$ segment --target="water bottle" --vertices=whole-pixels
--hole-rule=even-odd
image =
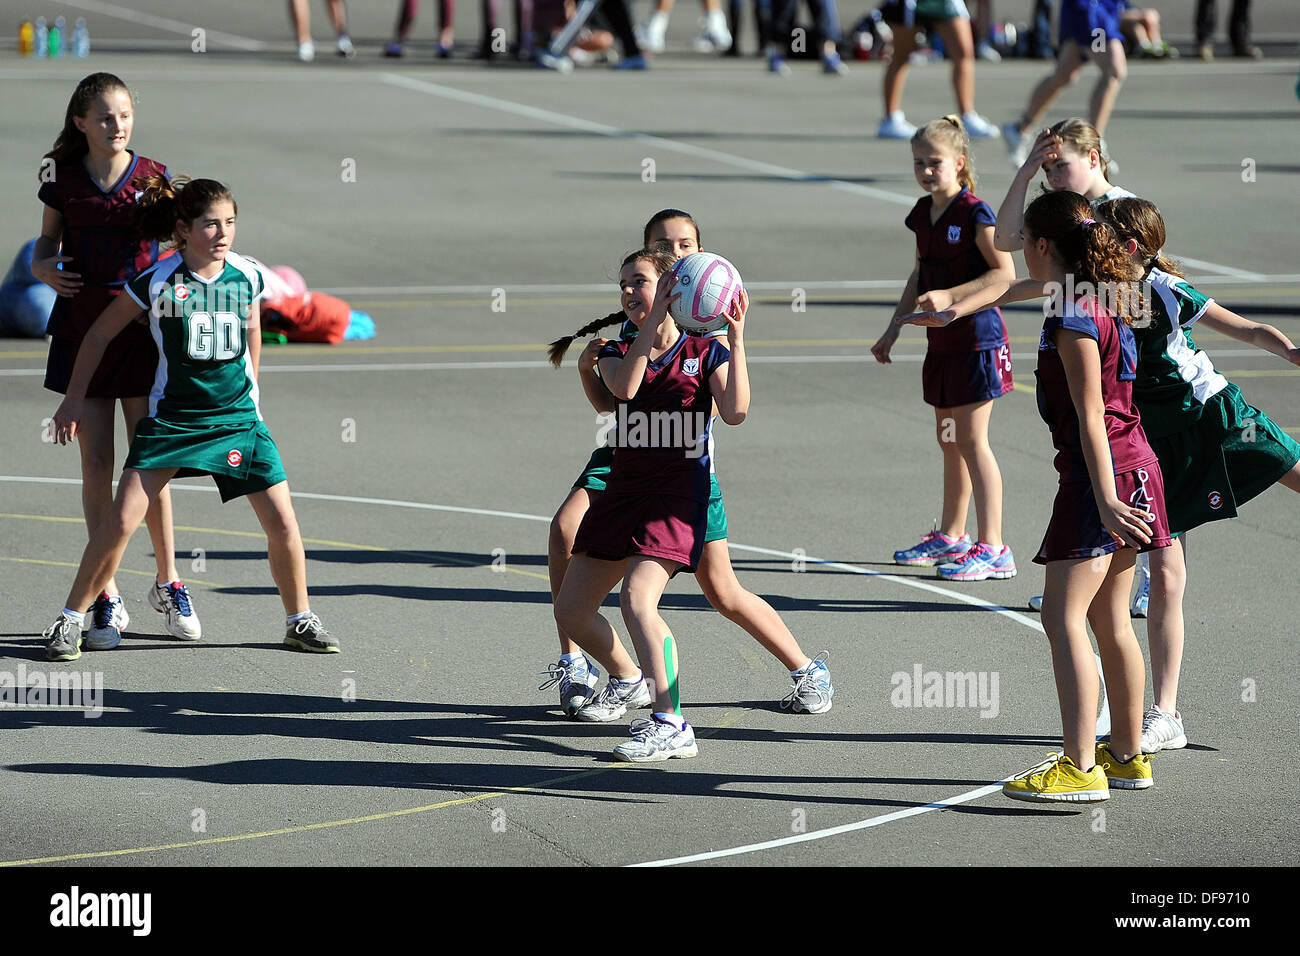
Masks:
[[[34,31],[34,55],[38,58],[44,58],[48,56],[49,38],[49,31],[44,17],[38,17],[35,24]]]
[[[56,18],[54,26],[50,28],[48,36],[49,46],[49,57],[54,58],[61,56],[64,51],[64,42],[66,30],[66,23],[64,17],[60,16]]]
[[[75,25],[71,43],[71,51],[76,58],[83,59],[88,55],[90,48],[90,39],[84,18],[78,18]]]

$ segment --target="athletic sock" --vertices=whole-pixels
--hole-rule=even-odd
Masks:
[[[678,730],[682,730],[686,722],[683,716],[672,714],[658,712],[654,712],[653,717],[663,722],[669,723]]]
[[[611,676],[610,681],[626,685],[634,685],[645,679],[642,671],[638,670],[636,678],[623,679],[615,678]]]
[[[73,621],[79,625],[83,624],[85,619],[85,612],[77,612],[65,607],[62,612],[63,616]]]
[[[560,658],[560,663],[569,663],[574,662],[585,657],[583,652],[579,651],[574,653],[562,654]]]
[[[286,619],[287,626],[291,626],[311,616],[311,612],[310,609],[296,614],[288,615]]]
[[[813,666],[813,662],[810,658],[806,663],[797,669],[789,672],[792,677],[796,677],[805,672]]]

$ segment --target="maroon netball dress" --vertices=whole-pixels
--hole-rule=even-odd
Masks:
[[[79,347],[93,322],[124,288],[125,284],[157,260],[158,243],[140,238],[133,223],[136,202],[141,194],[138,182],[146,176],[167,175],[164,165],[133,153],[130,167],[110,189],[104,191],[92,179],[80,160],[56,165],[53,180],[42,184],[37,194],[41,201],[63,215],[62,255],[70,258],[63,268],[80,274],[83,285],[72,297],[58,297],[46,330],[52,337],[44,387],[61,394],[66,393]],[[88,398],[116,398],[148,395],[153,384],[158,351],[146,324],[132,323],[110,343],[88,389]]]
[[[1008,336],[1000,310],[994,306],[959,319],[947,326],[927,329],[928,347],[922,370],[924,402],[938,408],[954,408],[1000,397],[1014,388]],[[904,221],[916,235],[918,262],[918,295],[937,289],[950,289],[980,277],[991,269],[974,240],[977,226],[996,224],[996,218],[989,205],[964,188],[946,207],[937,222],[931,222],[932,196],[920,198]]]
[[[717,338],[682,335],[670,350],[648,365],[644,380],[632,400],[620,403],[616,415],[615,452],[608,484],[589,509],[575,537],[573,552],[607,560],[621,560],[637,554],[661,558],[695,571],[704,545],[710,489],[712,404],[710,377],[717,368],[729,361],[729,350]],[[625,357],[632,344],[613,340],[602,347],[600,358]]]
[[[1057,452],[1054,461],[1060,482],[1049,525],[1035,561],[1043,565],[1051,561],[1096,557],[1116,551],[1121,547],[1101,521],[1082,446],[1080,425],[1055,339],[1059,329],[1079,332],[1097,341],[1101,363],[1101,383],[1107,433],[1118,499],[1156,516],[1149,522],[1153,540],[1142,551],[1169,546],[1171,540],[1166,517],[1163,483],[1158,461],[1146,438],[1132,396],[1132,384],[1136,376],[1137,347],[1130,328],[1088,298],[1063,303],[1044,323],[1038,353],[1037,398],[1040,414],[1050,429]]]

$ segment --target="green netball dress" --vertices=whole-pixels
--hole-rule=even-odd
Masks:
[[[1167,515],[1171,532],[1180,533],[1210,521],[1237,516],[1237,507],[1271,487],[1300,460],[1300,445],[1241,395],[1240,389],[1215,370],[1209,356],[1197,347],[1190,333],[1192,327],[1213,301],[1178,277],[1154,268],[1148,277],[1152,322],[1148,327],[1132,329],[1138,345],[1137,377],[1132,390],[1146,436],[1158,457],[1164,477]]]
[[[128,283],[126,293],[149,314],[149,325],[160,357],[149,401],[148,417],[139,422],[125,467],[142,470],[177,468],[177,477],[212,475],[224,501],[268,488],[286,479],[277,448],[262,419],[245,330],[253,304],[263,291],[259,273],[246,259],[228,252],[221,274],[208,280],[191,273],[178,253],[163,259]]]

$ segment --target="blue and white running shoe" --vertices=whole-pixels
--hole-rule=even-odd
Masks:
[[[1007,579],[1016,576],[1016,568],[1013,555],[1009,547],[1003,546],[996,554],[989,545],[979,542],[954,562],[939,565],[936,570],[938,577],[954,581],[980,581],[988,579]]]
[[[829,652],[824,650],[819,656],[792,675],[794,685],[791,691],[780,703],[781,708],[813,714],[823,713],[831,709],[834,690],[829,671],[826,664]]]
[[[958,538],[952,538],[940,532],[937,526],[918,543],[911,548],[893,553],[895,564],[910,566],[931,566],[949,563],[967,552],[971,547],[971,539],[967,533]]]

